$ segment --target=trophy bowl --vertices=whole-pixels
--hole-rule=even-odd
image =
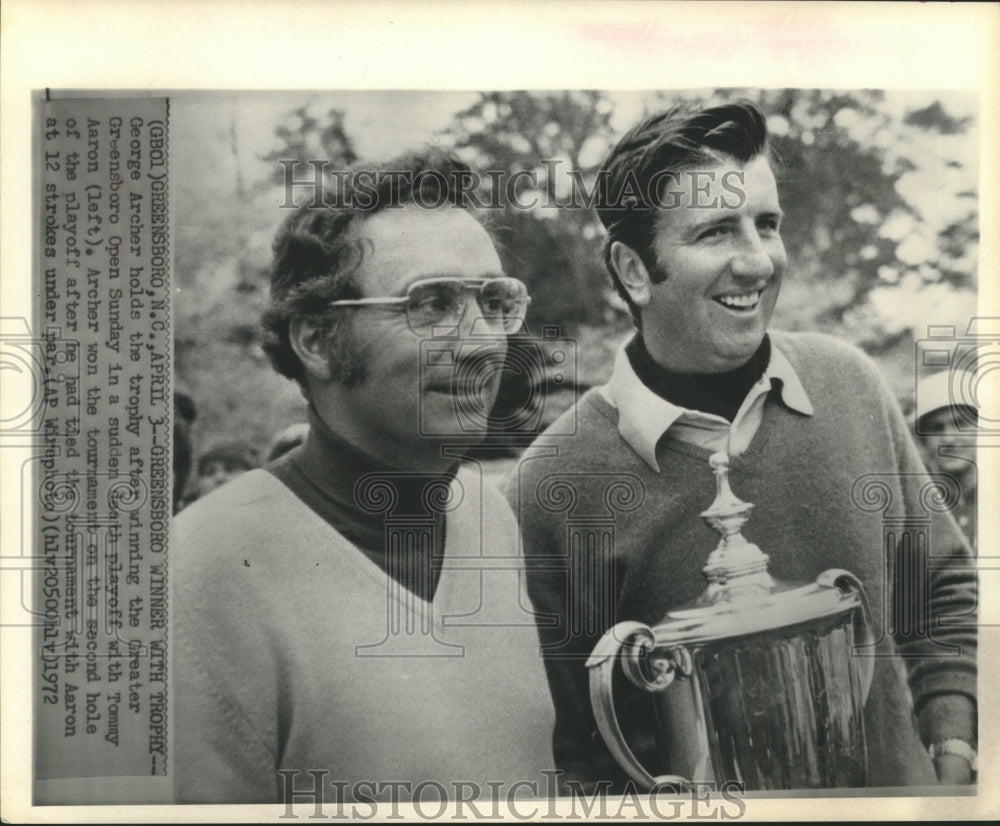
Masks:
[[[795,586],[776,581],[767,570],[768,556],[742,536],[741,530],[753,506],[734,497],[728,482],[728,456],[719,453],[709,459],[716,478],[717,498],[701,517],[722,536],[703,571],[708,584],[705,593],[693,603],[669,612],[655,628],[636,622],[620,622],[605,633],[588,660],[591,702],[600,734],[616,761],[645,792],[666,784],[679,788],[694,782],[739,782],[744,790],[809,789],[865,786],[868,777],[863,712],[873,675],[871,618],[863,587],[854,574],[837,568],[824,571],[811,583]],[[618,663],[630,683],[653,696],[655,730],[661,759],[670,772],[654,777],[634,755],[619,725],[612,694],[613,676]]]

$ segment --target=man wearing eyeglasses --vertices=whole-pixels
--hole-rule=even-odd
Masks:
[[[719,451],[728,454],[733,493],[755,506],[743,534],[768,554],[770,575],[785,582],[811,582],[826,569],[846,569],[863,581],[875,622],[874,676],[865,709],[868,785],[969,784],[976,770],[976,575],[969,548],[927,478],[901,412],[873,363],[858,351],[828,336],[768,330],[787,262],[781,235],[782,216],[764,115],[749,103],[681,108],[648,117],[623,136],[599,171],[609,196],[596,210],[606,229],[605,265],[636,323],[636,333],[618,354],[608,385],[589,391],[569,414],[579,425],[572,439],[557,436],[571,428],[558,421],[538,440],[549,452],[522,463],[509,492],[521,520],[529,583],[556,708],[555,759],[567,779],[586,784],[624,780],[624,770],[601,740],[590,696],[591,655],[605,630],[627,620],[657,626],[669,612],[694,605],[706,592],[706,560],[718,540],[701,520],[716,491],[709,458]],[[747,698],[746,713],[718,732],[719,755],[744,747],[763,765],[788,770],[773,783],[792,789],[846,784],[823,761],[802,759],[809,738],[824,744],[830,735],[816,724],[795,742],[797,712],[769,725],[808,689],[806,678],[785,679],[776,698],[760,688],[768,660],[750,654],[744,674],[737,669],[715,687]],[[648,694],[626,693],[618,709],[626,739],[649,774],[677,774],[663,758]],[[715,775],[699,761],[691,780],[760,783],[756,767],[726,775],[720,756]],[[633,493],[633,502],[616,501],[614,480]],[[718,698],[698,695],[708,717]],[[684,719],[680,739],[701,723]],[[702,753],[691,747],[686,757],[694,764]]]
[[[194,504],[176,521],[171,570],[176,785],[179,802],[289,802],[324,794],[328,801],[394,801],[542,795],[550,756],[551,707],[531,616],[522,606],[518,589],[516,521],[502,496],[459,460],[470,442],[483,437],[509,335],[520,328],[529,299],[523,283],[505,276],[491,238],[464,202],[461,180],[470,170],[447,156],[409,156],[385,166],[351,169],[332,204],[302,208],[290,216],[275,238],[270,307],[264,317],[265,347],[279,373],[298,382],[308,403],[309,432],[305,442],[263,469],[252,471]],[[489,589],[480,559],[510,562],[491,572],[511,587]]]

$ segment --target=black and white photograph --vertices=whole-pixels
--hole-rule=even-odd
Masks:
[[[21,822],[377,820],[985,819],[999,814],[992,788],[996,517],[981,504],[995,499],[1000,311],[995,298],[997,79],[987,56],[1000,37],[997,6],[913,4],[571,3],[502,4],[513,16],[446,3],[394,6],[259,4],[257,26],[231,24],[235,4],[209,3],[203,20],[186,4],[163,42],[170,57],[128,73],[26,67],[20,46],[13,83],[8,43],[34,19],[23,2],[5,15],[2,322],[3,600],[3,816]],[[141,16],[83,16],[134,37],[166,18],[152,3]],[[207,30],[228,21],[239,36],[212,53]]]

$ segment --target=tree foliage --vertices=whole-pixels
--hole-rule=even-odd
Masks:
[[[611,311],[608,303],[609,283],[600,260],[599,224],[593,211],[571,204],[572,172],[576,172],[585,190],[592,186],[594,172],[615,138],[610,122],[613,105],[606,95],[596,91],[530,93],[525,91],[483,93],[480,100],[455,116],[454,123],[441,136],[484,177],[485,202],[494,203],[492,188],[497,181],[505,181],[502,213],[489,216],[500,245],[506,272],[526,282],[534,298],[528,319],[529,328],[606,323]]]
[[[328,162],[327,170],[342,168],[354,163],[358,158],[353,142],[345,130],[345,114],[340,109],[332,108],[322,115],[315,113],[307,103],[295,109],[275,127],[276,146],[262,158],[272,169],[271,181],[278,185],[283,185],[285,180],[285,168],[281,162],[288,161],[296,162],[305,168],[301,176],[308,181],[311,170],[309,160],[322,160]]]

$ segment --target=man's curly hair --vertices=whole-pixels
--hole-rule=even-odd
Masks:
[[[363,368],[339,342],[337,332],[344,318],[328,310],[329,302],[362,298],[364,293],[355,276],[371,246],[364,238],[352,237],[351,229],[358,223],[385,210],[416,204],[423,208],[465,207],[473,173],[467,165],[448,153],[431,151],[404,155],[383,164],[358,164],[339,177],[333,202],[301,206],[283,223],[274,240],[270,287],[270,305],[262,319],[264,334],[263,347],[278,373],[295,380],[306,390],[304,369],[290,344],[289,331],[292,318],[305,317],[327,336],[330,364],[335,376],[349,387],[363,378]]]

